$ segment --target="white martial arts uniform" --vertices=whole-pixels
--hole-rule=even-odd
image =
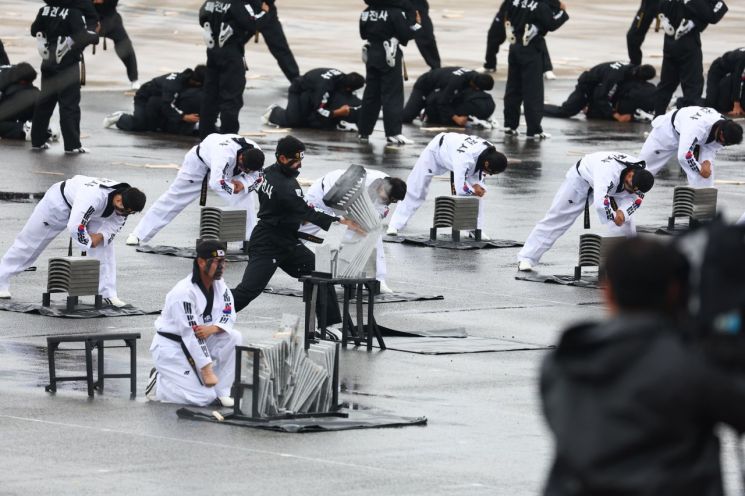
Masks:
[[[407,192],[403,201],[398,203],[390,221],[390,228],[401,230],[405,227],[411,217],[426,199],[431,181],[433,177],[449,171],[453,173],[455,189],[458,196],[473,195],[473,186],[477,184],[484,187],[483,174],[476,170],[476,163],[479,156],[487,147],[493,146],[487,141],[481,138],[458,133],[440,133],[433,138],[419,157],[407,180]],[[479,201],[479,206],[477,227],[482,230],[483,224],[483,201]]]
[[[205,175],[209,174],[208,186],[230,205],[242,208],[247,210],[246,238],[248,240],[256,222],[256,216],[254,204],[256,195],[254,191],[263,179],[261,172],[240,173],[234,176],[238,151],[245,146],[235,140],[242,141],[253,147],[260,149],[256,143],[237,134],[221,134],[213,133],[206,137],[203,141],[188,152],[176,177],[170,186],[148,210],[136,227],[133,233],[141,242],[147,242],[176,217],[183,209],[200,196],[202,182]],[[232,183],[233,179],[243,183],[244,189],[240,192],[235,194]]]
[[[518,256],[518,261],[525,261],[536,266],[544,253],[550,249],[559,237],[565,233],[584,210],[586,200],[592,188],[592,204],[591,209],[595,210],[601,223],[606,224],[611,234],[631,236],[635,235],[635,227],[632,215],[640,206],[644,197],[643,193],[628,193],[623,187],[623,179],[621,175],[627,166],[616,161],[614,157],[626,162],[638,162],[637,158],[622,153],[610,152],[597,152],[585,156],[577,164],[570,167],[546,215],[532,230]],[[621,227],[614,224],[615,212],[612,207],[611,198],[615,201],[619,210],[624,211],[625,221]]]
[[[652,123],[653,128],[645,142],[638,158],[646,162],[646,167],[654,176],[663,168],[672,157],[676,157],[681,167],[687,176],[689,186],[699,188],[714,186],[714,171],[713,162],[717,152],[723,147],[714,137],[708,142],[713,124],[725,118],[717,111],[706,107],[690,106],[656,117]],[[707,179],[700,175],[701,164],[708,159],[712,164],[712,173]]]
[[[317,180],[307,190],[305,198],[314,208],[330,215],[339,215],[323,202],[323,197],[334,185],[346,170],[339,169],[330,172]],[[380,201],[377,192],[379,182],[390,175],[366,167],[366,178],[365,183],[368,188],[369,195],[382,219],[388,215],[390,207]],[[376,243],[376,280],[385,281],[387,270],[383,247],[382,232]],[[300,226],[299,231],[315,235],[322,229],[311,222]],[[346,236],[354,236],[353,231],[348,231]]]
[[[113,241],[116,235],[125,223],[127,216],[117,214],[111,201],[116,192],[125,188],[130,188],[128,184],[105,179],[77,175],[68,180],[52,185],[34,209],[28,221],[0,262],[0,290],[9,291],[9,279],[28,268],[59,233],[66,229],[70,235],[74,246],[100,261],[99,294],[105,298],[116,298],[116,264]],[[90,233],[103,234],[103,243],[93,248]],[[55,256],[62,256],[68,253],[60,253]]]
[[[156,397],[157,401],[204,406],[209,405],[219,397],[230,396],[235,373],[235,347],[242,344],[242,335],[233,328],[236,318],[231,291],[222,279],[213,281],[213,301],[211,311],[207,312],[207,298],[198,284],[192,281],[192,274],[177,283],[167,295],[164,308],[155,323],[156,331],[150,349],[157,372]],[[201,369],[211,363],[219,381],[215,387],[204,387],[201,382]],[[224,331],[209,336],[203,340],[197,338],[193,328],[198,325],[216,325]],[[182,341],[194,361],[194,369],[190,364],[181,346]],[[181,340],[176,341],[159,333],[166,333]]]

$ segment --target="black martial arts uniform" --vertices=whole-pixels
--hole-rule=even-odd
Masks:
[[[18,139],[22,140],[26,138],[24,123],[32,120],[35,105],[40,92],[32,83],[38,73],[27,63],[21,63],[16,65],[0,65],[0,138],[7,139]]]
[[[121,15],[117,11],[118,0],[94,0],[94,6],[99,16],[100,26],[99,36],[103,38],[110,38],[114,43],[115,52],[123,63],[126,69],[128,78],[130,82],[134,82],[138,80],[138,71],[136,55],[131,41],[124,27]]]
[[[657,16],[660,0],[642,0],[639,8],[626,36],[630,63],[634,65],[641,65],[642,61],[642,54],[641,47],[651,24]]]
[[[274,0],[250,0],[253,10],[258,14],[261,10],[261,3],[266,2],[269,7],[266,17],[263,21],[260,28],[260,32],[270,52],[277,62],[281,70],[287,79],[291,82],[300,75],[298,65],[290,48],[283,29]]]
[[[444,94],[437,98],[444,105],[450,105],[458,93],[469,87],[478,72],[466,68],[454,66],[431,70],[421,75],[416,81],[402,114],[402,122],[411,123],[426,106],[428,96],[438,90]]]
[[[714,108],[723,113],[727,113],[731,111],[735,101],[742,103],[745,84],[745,47],[727,52],[713,61],[707,74],[705,106]]]

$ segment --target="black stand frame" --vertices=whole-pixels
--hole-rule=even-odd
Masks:
[[[224,416],[225,419],[258,422],[265,422],[276,420],[322,417],[335,417],[348,418],[348,413],[339,412],[340,406],[338,400],[339,378],[339,346],[337,342],[332,375],[332,400],[333,410],[329,412],[290,414],[268,417],[261,417],[258,412],[259,378],[261,350],[255,347],[241,346],[235,346],[236,357],[235,362],[235,377],[231,392],[234,401],[233,412]],[[242,361],[243,353],[253,353],[252,382],[248,383],[241,382]],[[245,415],[240,407],[244,392],[248,389],[252,391],[252,404],[250,416]]]
[[[454,242],[460,242],[460,230],[451,229],[451,237]],[[430,240],[434,242],[437,238],[437,231],[438,227],[431,227],[430,230]],[[482,232],[481,229],[474,229],[475,241],[481,241]]]
[[[312,275],[299,278],[303,285],[303,300],[305,304],[305,349],[309,349],[310,343],[317,341],[312,331],[312,324],[315,318],[315,301],[317,297],[322,314],[318,316],[318,327],[321,339],[335,340],[327,329],[326,322],[326,308],[328,304],[327,297],[329,293],[327,286],[341,285],[343,289],[342,327],[342,347],[346,348],[349,341],[353,339],[355,346],[359,346],[363,340],[368,351],[373,350],[373,336],[377,341],[380,350],[385,350],[386,346],[374,316],[374,297],[379,284],[375,278],[358,278],[360,279],[322,277],[318,275]],[[364,325],[363,299],[364,289],[368,292],[367,326]],[[354,294],[356,301],[356,315],[357,319],[355,324],[350,313],[351,300]]]
[[[79,303],[79,296],[72,296],[68,295],[66,299],[66,311],[73,312],[76,308]],[[42,295],[42,305],[45,307],[51,307],[51,292],[43,292]],[[99,293],[94,296],[94,307],[98,309],[102,308],[103,304],[103,298]],[[63,292],[61,291],[54,291],[57,292]]]
[[[88,396],[94,397],[94,389],[103,392],[105,378],[130,378],[130,396],[133,400],[136,395],[136,371],[137,367],[136,348],[136,341],[141,337],[140,333],[122,333],[118,334],[87,335],[65,336],[57,336],[47,337],[47,342],[50,382],[45,388],[46,392],[56,393],[58,382],[86,380]],[[56,370],[55,353],[62,342],[83,342],[85,346],[86,376],[71,376],[57,377]],[[130,348],[130,374],[104,374],[104,348],[123,348]],[[94,348],[98,348],[97,373],[97,380],[94,381],[93,374],[92,352]],[[112,340],[124,340],[124,346],[104,346],[104,342]]]

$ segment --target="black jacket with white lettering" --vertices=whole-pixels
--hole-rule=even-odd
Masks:
[[[86,30],[86,22],[83,14],[80,10],[64,5],[73,5],[75,1],[65,2],[57,0],[39,9],[36,17],[31,26],[31,35],[35,37],[41,32],[46,38],[48,45],[49,56],[42,61],[42,70],[68,67],[78,63],[82,52],[87,45],[98,42],[98,35],[94,32]],[[66,42],[71,45],[69,49],[59,61],[56,60],[56,48]]]
[[[208,52],[229,53],[243,56],[245,44],[256,31],[261,29],[262,22],[266,17],[265,13],[259,9],[255,9],[252,2],[241,0],[224,1],[220,0],[206,0],[199,10],[199,24],[203,27],[209,22],[214,44],[212,48],[208,48]],[[224,43],[220,43],[222,33]]]
[[[405,46],[413,37],[416,31],[420,27],[411,16],[399,8],[389,6],[383,1],[378,2],[371,0],[367,0],[369,7],[362,12],[359,23],[360,37],[369,42],[367,58],[367,65],[383,71],[393,69],[387,63],[384,42],[389,42],[393,38],[397,38],[399,45]],[[396,62],[400,61],[403,54],[399,46],[396,55]]]
[[[523,43],[523,36],[527,25],[534,25],[538,30],[538,34],[527,45],[531,45],[535,43],[548,32],[553,32],[563,25],[569,18],[566,11],[557,9],[555,3],[548,0],[517,0],[506,5],[504,15],[505,21],[509,21],[515,37],[516,43]]]
[[[338,218],[316,210],[307,204],[301,187],[296,178],[298,172],[276,163],[264,169],[264,176],[262,184],[257,190],[260,206],[258,214],[258,222],[251,235],[249,247],[254,253],[264,250],[268,253],[280,254],[284,251],[291,249],[299,243],[297,233],[301,223],[309,222],[327,230]]]

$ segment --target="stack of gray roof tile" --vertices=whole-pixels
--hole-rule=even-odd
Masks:
[[[100,260],[90,257],[60,257],[50,259],[49,263],[47,292],[51,293],[60,292],[65,292],[72,296],[97,295],[99,286]]]

